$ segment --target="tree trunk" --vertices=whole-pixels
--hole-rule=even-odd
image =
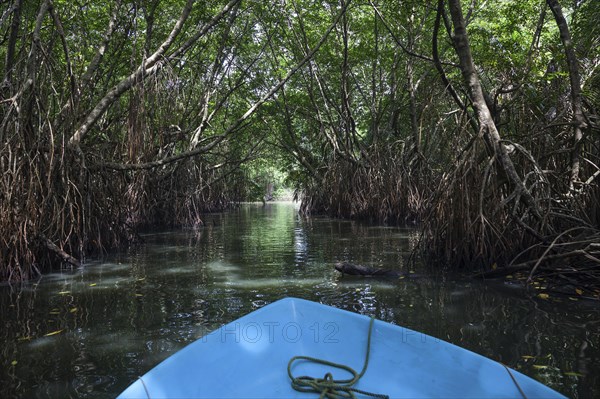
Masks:
[[[569,29],[567,22],[564,17],[560,4],[557,0],[545,0],[553,14],[560,32],[560,36],[564,49],[570,78],[572,109],[574,122],[573,123],[573,145],[571,153],[571,166],[569,182],[569,190],[573,192],[575,183],[579,182],[580,166],[581,141],[583,137],[583,131],[587,126],[582,110],[581,81],[579,73],[578,63],[573,46]]]
[[[501,138],[498,131],[486,102],[477,72],[476,71],[470,48],[466,27],[460,4],[460,0],[449,0],[449,6],[452,20],[454,27],[454,34],[453,38],[456,52],[459,58],[462,75],[467,87],[479,125],[479,129],[486,141],[492,149],[499,162],[507,176],[514,185],[517,196],[523,199],[525,203],[531,210],[536,217],[540,218],[541,216],[534,198],[526,187],[518,174],[505,146],[501,142]]]
[[[414,144],[414,152],[421,155],[421,132],[418,123],[416,92],[417,88],[414,81],[413,59],[409,58],[407,61],[407,66],[406,70],[407,76],[407,83],[409,94],[409,109],[410,123],[411,133],[413,138]]]
[[[5,75],[4,79],[6,84],[10,84],[12,79],[12,70],[14,65],[15,59],[14,60],[15,54],[16,44],[20,27],[21,19],[21,13],[23,0],[15,0],[12,12],[12,19],[9,38],[8,41],[5,62]]]

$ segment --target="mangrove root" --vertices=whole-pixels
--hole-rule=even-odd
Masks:
[[[80,261],[66,252],[51,241],[48,238],[41,236],[40,239],[42,243],[45,247],[59,256],[63,261],[72,265],[76,267],[81,267]]]

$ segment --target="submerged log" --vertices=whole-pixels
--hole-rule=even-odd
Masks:
[[[50,240],[44,236],[40,236],[40,239],[46,248],[55,253],[60,257],[61,257],[63,261],[72,265],[76,267],[81,267],[80,261],[66,252],[55,244]]]
[[[373,276],[392,277],[396,278],[405,277],[406,274],[398,271],[371,267],[363,265],[354,264],[349,262],[337,262],[335,265],[335,269],[343,274],[365,276]]]

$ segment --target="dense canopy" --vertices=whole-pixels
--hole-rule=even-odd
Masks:
[[[554,0],[460,1],[309,1],[77,0],[8,0],[0,4],[0,189],[0,279],[14,281],[30,278],[63,262],[78,265],[86,256],[134,241],[141,229],[162,226],[202,226],[204,212],[224,209],[237,201],[262,199],[266,186],[291,187],[302,200],[302,211],[392,223],[416,223],[422,233],[419,254],[433,264],[487,275],[521,273],[525,277],[549,277],[564,290],[585,288],[587,296],[597,296],[600,285],[599,139],[600,77],[600,9],[594,0],[571,2]]]

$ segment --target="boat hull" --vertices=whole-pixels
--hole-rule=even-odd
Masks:
[[[292,389],[287,371],[288,361],[296,355],[317,357],[349,366],[360,372],[364,361],[370,319],[365,316],[309,301],[293,298],[285,298],[259,309],[199,339],[165,360],[128,387],[118,398],[308,398],[313,396]],[[546,386],[516,371],[508,369],[499,363],[446,342],[412,330],[376,320],[373,326],[370,358],[368,369],[354,388],[387,395],[391,398],[414,398],[433,397],[456,398],[522,398],[519,386],[528,398],[560,398],[565,397]],[[310,362],[294,362],[292,373],[297,376],[323,377],[325,373],[331,371],[336,379],[350,377],[346,372]]]

